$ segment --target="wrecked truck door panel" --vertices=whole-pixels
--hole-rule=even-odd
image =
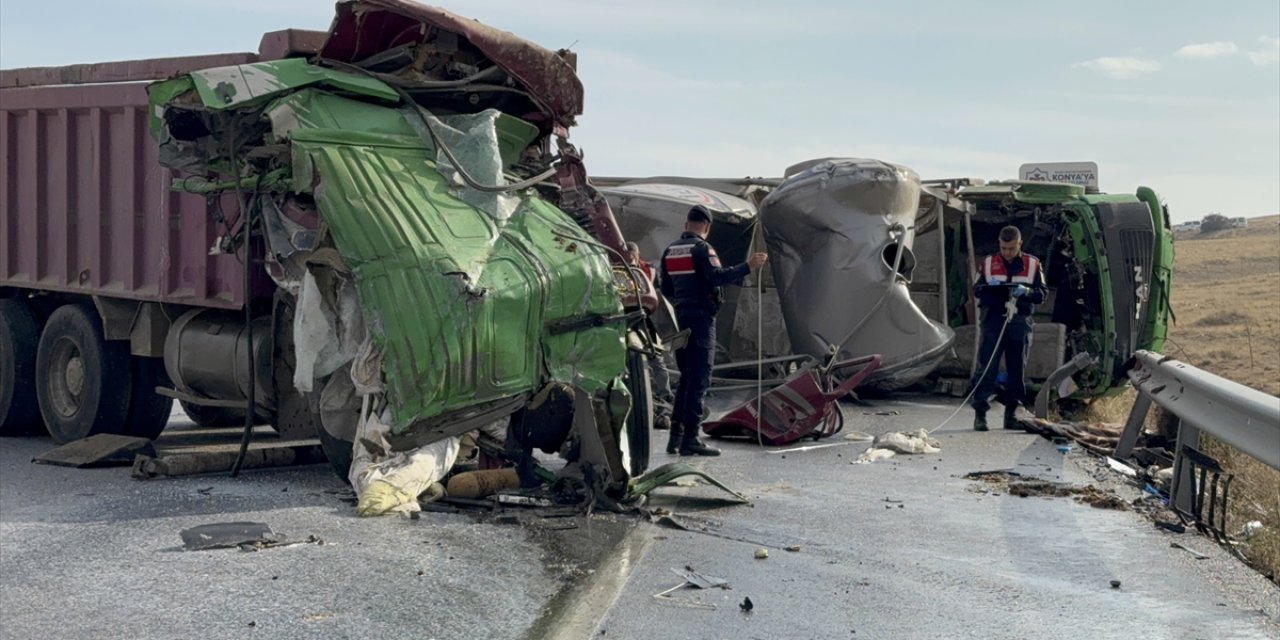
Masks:
[[[524,420],[549,388],[563,387],[573,399],[572,411],[548,426],[540,444],[555,451],[565,439],[574,442],[568,473],[578,473],[602,495],[622,495],[628,475],[647,468],[647,429],[626,428],[632,395],[650,392],[625,372],[629,351],[648,351],[651,341],[625,339],[650,291],[619,281],[624,244],[607,204],[587,183],[581,161],[563,138],[581,106],[581,87],[565,57],[438,9],[389,0],[342,2],[322,55],[360,65],[294,61],[201,71],[152,86],[153,131],[169,166],[219,178],[175,183],[176,188],[235,195],[262,224],[269,272],[286,296],[307,298],[294,321],[294,348],[322,348],[331,337],[340,348],[303,356],[315,379],[296,381],[318,396],[325,446],[341,459],[344,445],[356,447],[350,478],[363,495],[360,514],[416,509],[413,492],[447,468],[459,434],[479,428],[505,428],[513,414]],[[538,186],[556,160],[563,166],[559,207],[542,195],[558,193]],[[233,247],[258,232],[227,219]],[[552,157],[552,135],[561,155]],[[342,311],[356,305],[356,318]]]
[[[951,328],[928,318],[914,302],[907,287],[914,262],[912,246],[921,198],[920,179],[911,169],[874,160],[856,159],[831,159],[811,164],[788,178],[762,202],[760,217],[765,231],[785,323],[794,351],[826,361],[880,352],[883,362],[862,386],[890,390],[911,386],[932,372],[945,355],[955,337]]]

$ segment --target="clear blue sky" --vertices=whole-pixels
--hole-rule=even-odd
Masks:
[[[1166,197],[1177,220],[1198,218],[1210,211],[1249,216],[1280,212],[1280,4],[1274,0],[1031,3],[1022,1],[934,2],[737,1],[473,0],[443,6],[551,47],[576,49],[587,94],[586,111],[572,137],[586,150],[589,169],[599,175],[777,176],[792,163],[828,155],[873,157],[905,164],[927,177],[1013,178],[1022,162],[1092,160],[1099,164],[1103,191],[1126,192],[1145,183]],[[6,0],[0,3],[0,67],[9,68],[255,49],[261,32],[290,27],[322,29],[329,25],[333,3],[315,0]]]

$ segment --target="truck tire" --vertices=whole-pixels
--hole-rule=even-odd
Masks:
[[[164,365],[163,358],[131,357],[132,380],[131,384],[132,390],[126,425],[128,435],[154,440],[162,433],[168,422],[172,409],[173,399],[154,393],[157,386],[169,387],[170,383]]]
[[[39,405],[36,398],[35,374],[37,365],[37,346],[40,333],[39,323],[29,306],[20,300],[5,299],[0,301],[0,435],[24,435],[39,431],[41,427]]]
[[[337,437],[320,425],[316,430],[324,453],[335,473],[343,482],[350,484],[349,476],[354,456],[354,442]]]
[[[100,321],[92,307],[80,304],[61,306],[51,314],[40,339],[37,353],[36,390],[41,413],[53,442],[63,444],[99,433],[128,434],[127,419],[131,394],[130,356],[127,342],[105,341]]]
[[[653,420],[653,398],[650,371],[645,354],[628,350],[627,355],[627,389],[632,399],[632,408],[628,415],[625,426],[629,457],[629,471],[633,477],[642,475],[648,468]]]
[[[194,404],[182,401],[181,406],[188,417],[197,425],[203,427],[217,427],[244,426],[244,411],[235,409]]]

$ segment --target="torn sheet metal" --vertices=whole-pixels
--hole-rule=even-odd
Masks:
[[[265,542],[275,542],[283,539],[264,523],[246,522],[227,522],[201,525],[180,531],[180,536],[187,551],[237,547],[241,545]]]
[[[928,319],[912,300],[907,286],[914,260],[910,253],[921,190],[918,176],[908,168],[874,160],[836,159],[819,162],[787,178],[761,205],[761,221],[765,229],[772,268],[793,350],[825,360],[874,353],[883,354],[883,365],[864,383],[871,388],[894,389],[911,385],[936,368],[955,336],[950,328]],[[899,240],[904,249],[896,278],[892,269]],[[831,353],[843,341],[839,355]]]
[[[352,268],[375,342],[381,350],[393,432],[405,431],[416,422],[456,410],[514,396],[538,385],[544,367],[553,380],[579,386],[593,393],[621,374],[625,361],[621,319],[571,332],[553,333],[546,327],[556,322],[586,317],[619,318],[621,310],[605,253],[563,213],[542,199],[523,197],[516,214],[503,223],[450,195],[448,182],[433,168],[434,153],[423,147],[407,148],[389,140],[385,146],[349,144],[317,134],[304,141],[295,131],[293,142],[296,187],[310,190],[314,170],[316,201],[345,262]]]
[[[583,86],[575,71],[576,60],[571,53],[551,51],[504,31],[442,9],[404,0],[359,0],[342,2],[337,5],[337,14],[321,51],[321,57],[348,62],[357,62],[396,47],[422,42],[435,47],[473,47],[515,79],[536,98],[534,102],[558,125],[572,126],[574,117],[583,113]]]
[[[45,452],[33,458],[32,463],[81,468],[108,466],[129,466],[138,455],[154,457],[156,452],[150,439],[112,434],[98,434],[89,437],[73,441]]]
[[[683,462],[677,462],[664,465],[651,470],[644,475],[631,481],[629,489],[629,493],[634,496],[647,495],[659,487],[671,484],[680,478],[693,477],[701,478],[713,486],[731,495],[744,503],[750,504],[750,500],[713,477]]]

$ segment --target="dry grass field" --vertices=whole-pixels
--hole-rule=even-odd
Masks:
[[[1176,321],[1170,332],[1171,342],[1165,346],[1166,354],[1229,379],[1275,395],[1280,395],[1280,216],[1249,219],[1249,228],[1177,235],[1172,300]],[[1213,441],[1205,448],[1234,475],[1227,527],[1235,534],[1247,521],[1262,521],[1264,529],[1241,548],[1256,565],[1280,581],[1280,474],[1246,455]]]

